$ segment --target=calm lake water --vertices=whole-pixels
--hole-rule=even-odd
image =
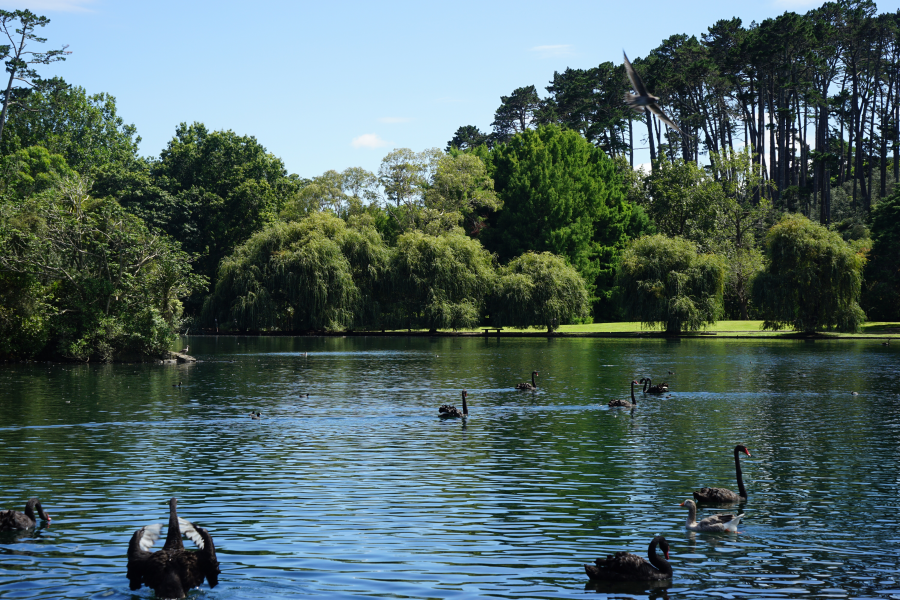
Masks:
[[[440,338],[191,338],[182,340],[203,363],[176,366],[0,365],[0,508],[22,509],[28,496],[39,496],[53,519],[51,527],[0,536],[0,598],[151,598],[152,590],[130,591],[125,577],[127,541],[138,527],[167,520],[167,499],[179,497],[179,515],[211,531],[222,567],[219,586],[191,591],[192,598],[250,599],[313,596],[332,598],[900,598],[898,451],[900,439],[900,349],[871,340],[804,343],[784,341]],[[739,508],[746,514],[738,535],[687,533],[681,503],[699,486],[736,487],[732,449],[740,442],[752,451],[742,462],[750,500]],[[588,586],[582,564],[622,549],[646,556],[647,543],[658,533],[669,539],[675,576],[668,588]],[[628,397],[630,381],[647,375],[670,382],[671,398],[640,396],[637,410],[608,409],[608,400]],[[439,421],[436,408],[444,402],[459,405],[462,388],[469,391],[469,421]],[[516,392],[514,384],[527,379],[538,369],[538,392]],[[248,418],[250,410],[263,412],[259,421]],[[700,508],[703,515],[724,509]]]

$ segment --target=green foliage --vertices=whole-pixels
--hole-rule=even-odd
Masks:
[[[660,233],[670,237],[680,237],[693,242],[707,252],[715,247],[715,238],[720,232],[722,223],[721,210],[723,195],[722,187],[710,174],[693,162],[679,159],[674,161],[659,161],[646,182],[646,202],[644,207]]]
[[[301,220],[314,212],[328,210],[345,219],[350,215],[365,212],[365,206],[377,200],[376,184],[377,180],[374,174],[359,167],[351,167],[340,173],[332,169],[299,185],[293,196],[287,201],[279,216],[283,220]]]
[[[721,313],[725,273],[724,261],[715,255],[698,253],[696,243],[680,238],[669,238],[662,235],[654,235],[637,238],[623,253],[616,279],[626,320],[640,321],[648,326],[664,328],[667,333],[697,330],[716,321]]]
[[[32,146],[17,151],[0,159],[0,198],[7,200],[20,200],[38,193],[42,193],[55,187],[62,179],[73,178],[76,174],[67,164],[64,157],[58,154],[52,154],[45,148],[41,146]]]
[[[137,155],[139,140],[134,125],[127,125],[117,113],[115,98],[105,93],[88,95],[83,88],[70,86],[59,78],[43,83],[20,101],[16,111],[10,115],[0,146],[0,152],[6,155],[31,146],[40,145],[48,149],[49,153],[62,155],[71,169],[104,185],[104,174],[108,171],[137,168],[134,163],[141,161]],[[96,189],[91,192],[97,196],[110,195],[110,189]]]
[[[151,233],[141,221],[112,201],[91,199],[86,192],[88,186],[77,175],[49,191],[15,203],[0,204],[0,322],[0,355],[13,356],[53,355],[79,361],[125,359],[164,355],[175,336],[181,312],[180,299],[203,287],[205,281],[191,274],[189,257],[170,239]]]
[[[189,125],[182,123],[151,170],[157,186],[171,198],[172,211],[159,220],[161,227],[183,244],[186,250],[198,254],[197,272],[214,280],[219,262],[253,233],[273,221],[285,202],[297,189],[296,180],[288,178],[281,160],[270,154],[251,136],[239,136],[230,130],[210,132],[200,122]]]
[[[299,331],[317,329],[341,329],[361,320],[368,322],[378,313],[378,287],[388,264],[389,254],[379,235],[372,227],[362,224],[352,227],[330,213],[315,213],[298,222],[276,223],[253,235],[222,262],[214,291],[204,304],[203,319],[209,326],[216,322],[226,327],[234,326],[241,330],[268,330]]]
[[[398,326],[413,327],[464,329],[476,326],[482,313],[485,297],[491,288],[495,274],[491,256],[478,242],[459,233],[448,233],[436,236],[412,230],[400,236],[391,266],[392,322]]]
[[[0,269],[0,358],[6,359],[31,357],[36,355],[47,345],[51,332],[51,318],[54,313],[52,302],[52,286],[42,284],[39,278],[26,273],[15,273]]]
[[[813,332],[824,329],[835,329],[839,331],[857,331],[866,317],[858,304],[862,281],[862,272],[865,264],[864,249],[855,249],[838,234],[812,222],[800,215],[787,215],[770,229],[766,237],[766,269],[753,282],[753,297],[764,320],[764,329],[777,329],[788,325],[801,332]]]
[[[534,85],[514,89],[510,96],[501,96],[501,104],[495,112],[494,119],[491,126],[495,129],[492,135],[495,142],[507,142],[513,135],[521,133],[535,126],[535,113],[539,110],[541,102]]]
[[[434,148],[417,153],[407,148],[401,148],[393,151],[384,157],[379,168],[378,180],[383,189],[387,201],[385,208],[402,231],[414,229],[424,202],[424,195],[439,161],[443,154],[439,149]]]
[[[626,242],[632,206],[625,201],[614,163],[576,132],[550,125],[517,135],[507,144],[496,147],[492,153],[492,175],[504,208],[490,219],[490,227],[481,233],[484,244],[505,262],[526,252],[548,252],[565,257],[584,279],[590,290],[609,288],[617,254]]]
[[[545,326],[550,332],[559,325],[588,317],[589,300],[584,281],[575,269],[568,265],[564,259],[547,252],[537,254],[529,252],[513,260],[499,270],[499,276],[489,301],[491,321],[492,325],[500,327],[507,326],[522,328],[533,326]]]
[[[872,246],[865,272],[866,288],[863,296],[869,320],[900,320],[900,188],[896,188],[892,195],[881,202],[873,209],[871,223]]]
[[[493,181],[488,174],[484,162],[476,155],[469,153],[459,153],[454,155],[445,155],[438,160],[433,179],[425,194],[425,205],[429,220],[434,220],[437,215],[451,215],[447,220],[456,225],[463,224],[465,230],[476,235],[484,226],[485,215],[501,208],[502,204],[494,190]]]
[[[484,145],[490,146],[492,142],[490,134],[482,132],[475,126],[470,125],[459,127],[453,137],[447,144],[446,151],[450,151],[453,149],[464,150]]]

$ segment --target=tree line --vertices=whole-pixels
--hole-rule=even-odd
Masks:
[[[899,194],[874,202],[869,215],[823,226],[789,211],[775,197],[780,187],[760,169],[753,150],[710,149],[710,166],[662,148],[649,175],[634,171],[621,151],[604,146],[604,137],[561,123],[535,124],[527,113],[506,137],[425,150],[395,149],[386,155],[376,173],[356,167],[305,178],[291,173],[253,137],[182,122],[158,157],[139,157],[137,131],[119,116],[112,96],[89,93],[58,78],[20,77],[26,46],[0,48],[12,80],[25,82],[5,89],[0,142],[0,358],[60,357],[75,360],[126,360],[163,354],[178,331],[291,332],[358,329],[466,329],[481,326],[557,328],[560,324],[626,318],[674,332],[693,330],[723,317],[764,319],[770,327],[792,326],[800,330],[857,329],[865,317],[898,318]],[[33,45],[46,42],[32,33],[48,21],[27,11],[0,11],[4,27],[17,22],[22,39]],[[47,62],[64,55],[42,53]]]
[[[625,156],[633,166],[635,148],[649,148],[653,169],[660,158],[697,162],[701,155],[713,156],[752,147],[752,161],[761,176],[775,184],[764,192],[779,210],[797,212],[826,225],[852,215],[865,220],[878,199],[886,197],[900,174],[900,12],[878,14],[876,4],[869,0],[842,0],[826,3],[802,15],[792,12],[745,26],[738,18],[718,20],[699,36],[678,33],[664,40],[650,54],[632,61],[637,72],[688,136],[669,131],[650,111],[638,116],[620,101],[630,88],[622,62],[605,62],[588,69],[568,68],[553,75],[542,98],[534,85],[520,87],[501,99],[489,133],[471,125],[460,127],[447,145],[460,148],[505,143],[518,132],[552,123],[571,128],[612,156]]]

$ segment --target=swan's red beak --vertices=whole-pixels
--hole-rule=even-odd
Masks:
[[[749,450],[747,449],[745,449],[745,452],[747,456],[751,456],[751,454]]]
[[[665,549],[664,554],[667,561],[669,558],[669,551],[667,550],[666,551]]]

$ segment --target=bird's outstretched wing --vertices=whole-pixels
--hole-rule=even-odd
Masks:
[[[178,520],[181,533],[193,541],[198,548],[202,550],[204,547],[204,541],[202,537],[192,524],[179,516]]]
[[[624,63],[627,75],[633,88],[639,96],[649,96],[649,94],[641,79],[635,71],[627,56],[623,50]]]
[[[159,539],[162,527],[162,524],[154,524],[143,527],[139,531],[139,546],[141,550],[148,551],[155,543]]]
[[[679,133],[686,136],[690,137],[677,126],[664,112],[657,104],[651,104],[647,106],[651,112],[652,112],[669,127],[675,130]]]

